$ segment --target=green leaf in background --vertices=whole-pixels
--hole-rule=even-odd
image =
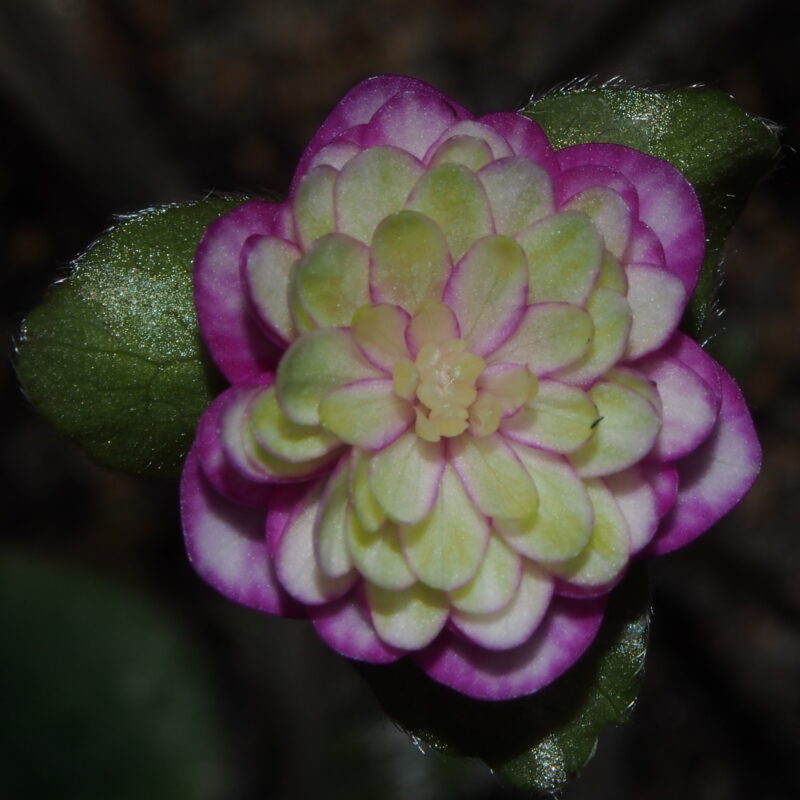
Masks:
[[[646,648],[649,616],[649,592],[643,567],[637,569],[612,593],[604,625],[591,649],[574,667],[549,686],[528,697],[506,702],[475,701],[432,681],[407,660],[383,667],[363,665],[359,667],[386,712],[419,743],[449,754],[481,759],[506,783],[545,794],[561,790],[592,757],[600,732],[606,725],[626,722],[638,694]]]
[[[689,308],[687,323],[694,335],[699,334],[711,304],[724,242],[754,186],[772,166],[779,150],[776,132],[763,121],[748,114],[728,96],[718,91],[700,87],[665,91],[612,87],[593,87],[577,83],[532,101],[522,112],[541,123],[556,149],[591,142],[606,142],[626,145],[669,162],[684,174],[697,191],[706,220],[707,251],[699,283]]]
[[[195,249],[206,226],[244,198],[210,197],[204,200],[150,209],[123,218],[76,260],[70,276],[55,286],[24,323],[17,352],[17,367],[23,388],[33,405],[61,432],[74,439],[99,463],[135,474],[177,475],[191,441],[198,417],[217,392],[218,379],[199,338],[192,293],[191,270]]]
[[[227,779],[219,736],[219,726],[197,653],[174,623],[131,590],[70,568],[11,553],[0,554],[0,628],[4,649],[0,665],[0,685],[2,693],[2,725],[0,729],[0,796],[7,798],[82,800],[101,798],[115,800],[212,800],[221,797]]]

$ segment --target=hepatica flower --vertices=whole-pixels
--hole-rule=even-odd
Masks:
[[[601,623],[606,597],[635,557],[669,552],[697,537],[739,501],[758,472],[759,449],[742,395],[728,374],[677,327],[696,282],[704,251],[704,226],[695,191],[667,162],[616,144],[584,144],[554,152],[538,125],[517,112],[475,117],[424,83],[386,76],[361,83],[340,102],[306,149],[285,203],[249,202],[235,209],[209,227],[197,253],[194,287],[204,342],[231,385],[205,412],[184,471],[182,509],[188,552],[197,571],[224,595],[267,613],[308,618],[326,644],[347,657],[377,664],[410,657],[433,679],[472,697],[500,701],[534,692],[567,670],[590,645]]]

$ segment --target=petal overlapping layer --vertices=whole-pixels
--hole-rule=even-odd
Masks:
[[[200,328],[213,357],[232,386],[206,410],[184,472],[182,506],[187,547],[197,571],[225,596],[269,613],[309,616],[323,641],[349,658],[384,664],[410,654],[433,679],[477,699],[504,700],[537,691],[570,667],[597,635],[606,597],[635,556],[669,552],[699,535],[738,502],[757,475],[760,454],[749,414],[738,387],[717,363],[677,330],[703,260],[704,229],[697,198],[683,176],[668,163],[619,145],[589,143],[554,152],[540,127],[519,113],[495,113],[478,119],[425,83],[384,76],[363,82],[343,99],[307,146],[285,204],[245,203],[209,227],[197,253],[195,285]]]

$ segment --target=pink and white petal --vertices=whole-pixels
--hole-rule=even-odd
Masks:
[[[389,591],[402,591],[413,585],[417,579],[405,556],[397,526],[391,522],[387,522],[377,531],[369,532],[360,525],[355,517],[351,515],[347,531],[348,536],[347,543],[352,560],[361,576],[375,585]]]
[[[573,385],[584,386],[595,380],[618,362],[622,357],[627,347],[632,321],[631,309],[626,299],[614,291],[601,287],[594,290],[586,306],[586,310],[591,317],[594,330],[593,337],[584,356],[570,365],[555,372],[553,376],[559,380]]]
[[[514,444],[513,449],[535,482],[539,496],[539,505],[535,514],[523,520],[495,520],[494,527],[512,548],[525,557],[542,563],[563,561],[577,555],[585,548],[590,539],[594,522],[593,507],[585,487],[572,468],[563,458],[538,449]]]
[[[494,435],[477,438],[465,434],[449,441],[449,457],[469,496],[478,509],[488,517],[504,519],[524,519],[535,513],[538,503],[538,495],[534,482],[511,447],[502,436]]]
[[[439,485],[445,462],[442,442],[433,443],[422,440],[412,432],[403,435],[393,443],[373,456],[370,462],[369,485],[375,499],[389,517],[397,522],[412,524],[419,522],[430,513],[438,495]]]
[[[385,379],[354,381],[327,394],[319,406],[320,422],[323,427],[346,443],[369,450],[380,450],[391,444],[409,428],[415,418],[415,411],[409,402],[395,395],[392,380]]]
[[[348,658],[375,664],[387,664],[395,661],[404,655],[406,651],[391,647],[382,641],[378,636],[367,612],[357,598],[354,592],[324,605],[309,606],[308,615],[317,633],[324,642],[335,651]]]
[[[623,198],[615,190],[604,187],[590,187],[575,195],[563,206],[562,210],[582,213],[588,216],[602,237],[606,249],[620,259],[625,252],[629,243],[634,218],[631,210]]]
[[[528,267],[525,255],[515,240],[506,236],[492,235],[477,240],[456,266],[445,289],[444,298],[457,317],[462,338],[467,340],[471,352],[481,356],[493,352],[514,332],[525,310],[528,291]]]
[[[229,599],[260,611],[283,616],[303,616],[303,609],[287,595],[278,582],[268,553],[265,532],[265,509],[245,508],[219,495],[202,473],[196,447],[188,454],[181,481],[181,512],[185,542],[189,559],[196,572],[210,585]]]
[[[486,614],[478,614],[468,613],[455,609],[451,612],[450,623],[460,634],[475,644],[490,650],[506,650],[517,647],[528,641],[543,619],[553,596],[553,578],[530,561],[525,562],[520,584],[514,597],[508,605],[497,612]]]
[[[395,147],[376,147],[363,151],[346,165],[337,177],[334,190],[337,230],[366,244],[370,243],[378,223],[384,218],[402,209],[411,191],[425,170],[422,163],[406,152]]]
[[[291,297],[293,302],[299,303],[304,313],[319,327],[349,326],[355,310],[370,302],[369,283],[369,266],[370,256],[368,247],[355,239],[340,233],[328,235],[317,241],[296,265],[291,276]]]
[[[315,553],[314,538],[314,525],[327,480],[321,478],[295,503],[282,530],[272,534],[272,547],[277,577],[284,589],[297,600],[307,605],[322,604],[342,596],[354,585],[357,576],[354,571],[337,578],[330,578],[321,570]]]
[[[655,383],[640,370],[636,367],[616,367],[607,371],[604,376],[605,380],[613,382],[639,393],[646,399],[660,416],[663,410],[663,404]]]
[[[663,522],[647,553],[658,555],[670,552],[687,544],[710,527],[735,506],[749,490],[760,471],[761,449],[747,405],[738,386],[722,367],[717,366],[721,388],[721,403],[716,426],[706,441],[696,450],[678,463],[680,478],[676,505]]]
[[[247,239],[242,250],[242,279],[258,319],[267,335],[280,346],[284,346],[297,336],[289,309],[288,292],[289,280],[292,267],[302,256],[302,251],[294,244],[280,237],[255,235]]]
[[[472,504],[452,466],[446,465],[441,479],[438,497],[430,514],[423,520],[415,525],[399,527],[401,541],[407,560],[420,581],[432,588],[449,591],[462,587],[474,578],[483,559],[488,544],[490,533],[488,521]]]
[[[662,244],[654,232],[641,220],[637,219],[634,223],[629,244],[623,260],[627,263],[648,264],[659,268],[666,269],[666,258]]]
[[[595,478],[619,472],[637,463],[652,450],[661,426],[661,420],[656,410],[640,393],[618,383],[599,380],[588,392],[597,409],[599,417],[592,436],[582,447],[568,457],[578,473],[582,478]]]
[[[555,210],[551,177],[544,168],[522,157],[513,156],[494,161],[479,171],[478,176],[488,196],[497,232],[506,235],[513,236],[537,221],[553,214]]]
[[[622,173],[636,188],[639,198],[639,217],[658,237],[664,249],[667,268],[682,280],[688,297],[694,289],[702,262],[705,246],[705,234],[702,211],[695,192],[684,176],[669,163],[621,145],[595,143],[574,146],[558,152],[559,165],[565,170],[584,164],[598,164],[610,167]]]
[[[560,208],[567,204],[570,199],[587,189],[597,187],[605,187],[612,190],[623,199],[630,211],[634,220],[638,217],[638,195],[633,185],[620,172],[604,166],[587,164],[564,171],[559,174],[554,182],[556,204]]]
[[[621,512],[628,524],[632,555],[641,551],[651,540],[655,534],[661,519],[658,495],[648,480],[642,467],[636,466],[627,470],[605,478],[606,485],[613,495]]]
[[[721,380],[720,375],[721,367],[704,349],[693,340],[681,332],[677,332],[661,351],[664,355],[675,358],[694,371],[711,389],[714,395],[718,398],[717,404],[718,408],[721,395]]]
[[[337,450],[333,450],[313,459],[290,461],[272,454],[260,446],[252,427],[252,404],[263,390],[261,386],[254,386],[243,383],[232,387],[231,399],[221,412],[219,429],[222,448],[227,461],[242,475],[252,481],[268,481],[276,483],[306,480],[325,471],[338,456]]]
[[[352,448],[351,453],[350,486],[350,493],[351,509],[360,525],[368,532],[374,532],[383,526],[386,521],[386,516],[383,510],[376,500],[369,486],[369,456],[357,448]]]
[[[384,145],[390,145],[406,151],[419,159],[423,159],[431,146],[447,129],[460,120],[471,117],[469,113],[436,91],[421,90],[403,92],[394,96],[385,103],[370,120],[364,139],[364,145],[369,148]]]
[[[598,409],[590,396],[582,389],[550,380],[541,380],[535,397],[515,415],[501,422],[501,433],[508,438],[524,445],[540,448],[557,453],[570,453],[579,450],[590,438],[599,415]]]
[[[349,480],[349,460],[345,458],[341,460],[327,481],[314,522],[313,543],[316,561],[323,573],[328,577],[334,579],[340,578],[350,573],[354,567],[348,545],[348,527],[350,523],[348,508]]]
[[[516,413],[529,399],[532,387],[536,383],[527,368],[519,363],[496,363],[487,367],[479,377],[477,384],[480,396],[487,392],[499,405],[501,418],[509,417]]]
[[[262,509],[266,507],[273,491],[273,486],[264,476],[257,480],[247,477],[234,467],[227,457],[221,442],[220,433],[221,415],[231,400],[238,394],[238,390],[230,388],[218,396],[206,410],[199,421],[195,442],[195,448],[203,473],[217,491],[229,499],[239,504]]]
[[[687,296],[682,282],[675,276],[659,268],[640,264],[629,264],[626,269],[628,284],[627,299],[631,309],[632,321],[627,350],[625,355],[626,359],[636,359],[661,347],[670,339],[680,322],[687,300]]]
[[[510,603],[516,592],[522,576],[522,559],[516,552],[506,545],[502,538],[496,535],[491,535],[482,561],[474,578],[464,586],[448,593],[452,607],[466,613],[490,614],[499,611]]]
[[[527,256],[530,273],[528,303],[537,303],[553,301],[582,305],[588,300],[600,272],[603,256],[603,243],[602,238],[586,215],[573,212],[564,212],[543,218],[515,235]]]
[[[364,357],[348,330],[336,328],[314,330],[305,334],[295,341],[283,356],[276,377],[276,386],[278,401],[283,411],[290,420],[302,425],[318,425],[320,420],[319,406],[323,398],[335,389],[355,381],[386,377]]]
[[[355,156],[363,150],[359,142],[360,134],[366,126],[354,126],[339,138],[324,146],[308,163],[305,177],[316,169],[322,167],[330,167],[338,172]],[[293,194],[296,198],[298,189]]]
[[[479,118],[478,122],[489,126],[502,135],[511,148],[514,155],[523,157],[543,167],[551,176],[555,176],[559,171],[557,158],[546,135],[539,125],[521,114],[514,112],[496,112]]]
[[[414,315],[425,300],[439,300],[452,267],[447,241],[438,225],[429,217],[417,212],[405,210],[386,218],[378,227],[372,240],[371,251],[370,283],[372,296],[375,301],[399,306]]]
[[[407,312],[396,305],[364,305],[353,315],[350,326],[351,333],[356,343],[370,362],[388,374],[392,374],[392,368],[395,362],[401,359],[408,359],[410,355],[406,344],[405,335],[410,318]]]
[[[441,164],[429,170],[421,177],[407,202],[407,208],[428,216],[438,225],[445,237],[453,260],[458,261],[475,240],[494,232],[494,225],[488,199],[482,185],[473,172],[458,164]]]
[[[412,78],[400,76],[387,75],[374,77],[363,81],[348,92],[339,102],[316,133],[307,147],[300,161],[292,182],[292,192],[309,169],[310,162],[320,150],[349,129],[369,122],[380,108],[394,96],[406,92],[422,92],[428,94],[440,94],[432,86]],[[451,103],[456,115],[463,118],[470,117],[469,113],[455,104]]]
[[[196,252],[193,278],[195,302],[201,333],[213,359],[225,377],[232,382],[241,381],[273,368],[279,357],[280,350],[265,337],[252,315],[247,294],[242,284],[240,270],[240,257],[245,241],[254,234],[271,235],[275,232],[275,218],[282,207],[276,204],[257,202],[249,202],[235,208],[211,224],[206,230]]]
[[[298,239],[304,249],[309,248],[314,241],[336,230],[334,194],[334,186],[339,172],[331,166],[321,165],[311,170],[300,183],[294,196],[292,205],[295,227]]]
[[[418,582],[403,591],[392,591],[374,585],[367,580],[365,588],[368,606],[373,624],[380,638],[387,644],[393,647],[406,650],[420,650],[432,642],[442,630],[448,619],[449,606],[445,595]]]
[[[572,559],[546,565],[551,572],[580,590],[598,588],[603,590],[620,576],[627,566],[631,550],[631,538],[628,524],[614,496],[601,479],[586,479],[584,484],[592,504],[594,523],[590,539],[583,551]]]
[[[445,633],[414,659],[431,678],[461,693],[479,700],[504,701],[531,694],[551,683],[576,662],[592,643],[601,625],[605,603],[605,597],[577,600],[555,596],[544,619],[528,641],[516,648],[505,651],[491,651],[468,642],[453,633]]]
[[[492,161],[492,149],[485,140],[466,135],[457,135],[447,139],[440,144],[431,148],[432,152],[425,160],[431,167],[446,163],[458,163],[475,172]]]
[[[676,359],[656,353],[636,363],[636,369],[655,383],[662,405],[662,426],[649,457],[661,462],[675,461],[691,453],[709,436],[717,421],[719,397],[697,373]]]
[[[432,144],[423,160],[427,163],[433,163],[434,156],[442,146],[455,137],[468,137],[487,144],[490,149],[490,156],[493,160],[511,156],[512,150],[502,135],[493,128],[475,120],[463,120],[453,124]]]
[[[675,504],[677,497],[679,482],[679,472],[675,465],[671,464],[665,465],[645,462],[641,466],[644,475],[656,494],[657,512],[659,519],[665,517]]]
[[[579,306],[562,302],[543,302],[528,306],[513,333],[500,347],[491,353],[489,359],[491,363],[502,362],[524,364],[537,376],[543,376],[568,366],[584,356],[594,335],[592,319],[586,311]]]
[[[406,330],[406,340],[411,353],[416,356],[425,344],[441,344],[452,339],[462,338],[457,318],[451,309],[443,303],[430,301],[423,304],[410,321]]]

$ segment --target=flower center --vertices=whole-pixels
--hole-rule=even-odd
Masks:
[[[416,404],[416,433],[426,441],[438,441],[442,436],[453,437],[462,434],[473,423],[471,409],[478,406],[479,391],[476,387],[476,382],[486,366],[484,359],[468,351],[466,341],[462,339],[451,339],[439,344],[428,343],[421,348],[414,362],[404,359],[397,362],[393,370],[394,390],[397,395]]]

